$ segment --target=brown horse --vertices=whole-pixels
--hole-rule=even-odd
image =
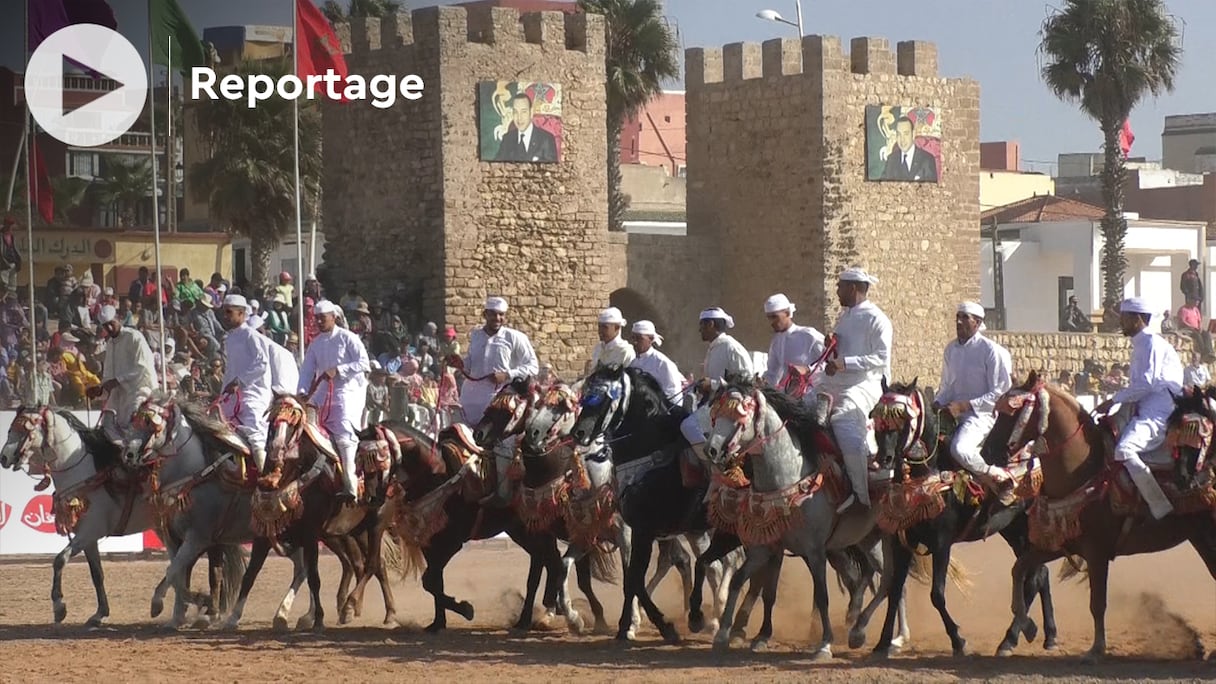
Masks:
[[[313,611],[312,626],[315,631],[324,631],[324,612],[319,599],[320,584],[318,544],[328,538],[354,536],[355,544],[344,544],[346,553],[366,552],[356,591],[345,597],[339,596],[344,621],[350,618],[359,602],[366,576],[375,575],[381,584],[386,607],[385,624],[395,623],[395,603],[382,560],[379,509],[387,483],[387,473],[372,473],[364,486],[365,492],[355,505],[343,505],[336,497],[341,488],[337,453],[317,421],[314,407],[305,407],[295,396],[279,395],[270,406],[270,440],[264,472],[253,495],[252,526],[255,534],[249,564],[242,581],[237,603],[226,625],[233,629],[239,622],[247,596],[272,546],[283,552],[297,548],[303,552]]]
[[[1013,570],[1013,622],[997,654],[1009,656],[1018,635],[1028,624],[1025,590],[1027,575],[1040,565],[1064,556],[1083,559],[1087,567],[1090,587],[1090,608],[1094,623],[1094,641],[1083,662],[1094,663],[1106,653],[1105,617],[1109,564],[1114,557],[1163,551],[1189,540],[1216,579],[1216,521],[1211,510],[1175,513],[1157,521],[1146,515],[1119,509],[1111,495],[1120,470],[1110,457],[1108,442],[1101,428],[1070,394],[1046,385],[1037,373],[1031,373],[1027,381],[1004,395],[997,403],[997,421],[984,446],[986,462],[1001,462],[1007,455],[989,452],[1004,449],[1013,454],[1031,444],[1042,464],[1043,477],[1039,497],[1029,512],[1031,548],[1017,558]]]

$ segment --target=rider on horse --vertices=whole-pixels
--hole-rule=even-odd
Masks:
[[[357,497],[356,456],[358,444],[357,432],[361,427],[366,398],[367,375],[370,371],[370,363],[366,348],[360,338],[354,333],[337,325],[338,306],[323,299],[313,307],[320,332],[308,346],[300,374],[300,385],[297,391],[302,395],[314,389],[311,403],[315,406],[322,406],[329,402],[329,411],[324,417],[324,425],[335,445],[342,461],[343,495],[352,504]]]
[[[472,330],[468,352],[464,359],[449,357],[449,364],[461,369],[465,377],[460,397],[466,426],[475,426],[480,423],[489,404],[502,387],[513,381],[536,376],[540,370],[536,354],[527,335],[505,325],[508,303],[503,297],[491,296],[486,299],[484,307],[484,327]],[[495,473],[504,475],[512,459],[515,440],[511,437],[499,443],[494,450]],[[509,499],[507,477],[498,477],[493,503],[504,506]]]
[[[601,312],[598,317],[598,333],[599,341],[594,348],[592,358],[587,367],[588,374],[602,367],[613,365],[627,367],[632,363],[636,356],[634,348],[622,338],[621,331],[626,322],[620,310],[615,307],[609,307]]]
[[[847,309],[840,315],[833,332],[837,342],[837,354],[826,362],[822,388],[832,401],[829,421],[842,456],[854,493],[840,505],[841,512],[854,505],[869,507],[868,466],[874,451],[868,425],[870,415],[882,395],[882,379],[890,376],[890,364],[893,333],[891,322],[879,308],[867,299],[870,286],[879,282],[858,266],[843,271],[838,278],[837,293],[840,304]]]
[[[657,380],[668,399],[674,403],[679,403],[684,387],[684,379],[676,363],[656,348],[662,345],[663,338],[656,330],[652,321],[641,320],[634,323],[631,330],[633,347],[637,355],[629,365],[645,372]]]
[[[995,422],[995,402],[1011,388],[1011,356],[1005,348],[983,335],[985,310],[976,302],[963,302],[958,307],[955,317],[957,339],[945,347],[940,390],[934,401],[934,409],[947,411],[958,422],[950,446],[951,454],[958,465],[985,481],[990,479],[995,489],[1013,485],[1012,477],[1002,468],[986,463],[981,454],[983,443]]]
[[[1174,408],[1173,396],[1182,393],[1183,369],[1179,356],[1171,344],[1147,328],[1153,311],[1142,298],[1128,298],[1120,306],[1120,324],[1124,335],[1132,339],[1132,351],[1129,385],[1095,409],[1095,413],[1106,414],[1114,404],[1135,404],[1134,415],[1123,430],[1115,447],[1114,460],[1122,463],[1156,519],[1161,519],[1172,511],[1172,506],[1150,470],[1141,459],[1139,454],[1157,446],[1165,433],[1167,420]]]
[[[681,431],[701,463],[705,463],[704,445],[709,428],[709,405],[705,400],[724,383],[727,376],[751,378],[754,374],[750,355],[742,345],[724,331],[734,327],[734,319],[718,306],[701,311],[699,319],[699,328],[702,340],[709,343],[704,364],[704,375],[696,384],[699,408],[681,422]]]
[[[241,295],[227,295],[223,301],[221,324],[227,332],[223,344],[226,361],[223,383],[225,400],[222,406],[224,417],[246,441],[259,472],[265,467],[266,443],[269,426],[267,413],[273,398],[272,359],[269,347],[273,343],[247,323],[249,309],[246,298]],[[239,395],[234,393],[239,385]]]
[[[102,332],[108,339],[104,361],[102,384],[87,391],[89,398],[96,398],[104,392],[110,393],[100,422],[110,440],[121,439],[121,433],[130,425],[132,418],[144,400],[150,396],[157,383],[152,350],[143,334],[132,328],[123,327],[122,322],[118,320],[115,307],[108,305],[101,308],[98,317]]]
[[[769,386],[781,389],[792,396],[812,398],[814,394],[805,394],[806,390],[818,380],[819,373],[804,377],[796,373],[811,374],[813,365],[822,357],[825,346],[825,337],[816,328],[794,324],[792,317],[797,308],[785,294],[779,293],[768,298],[764,305],[765,314],[774,333],[769,348],[767,369],[763,378]]]

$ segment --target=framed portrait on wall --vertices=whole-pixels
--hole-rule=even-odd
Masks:
[[[916,106],[871,105],[866,107],[867,180],[937,183],[942,175],[941,152],[942,148],[941,115],[937,108]]]
[[[478,84],[479,130],[480,144],[479,159],[489,162],[542,163],[555,163],[560,161],[563,141],[561,85],[546,82],[486,81]]]

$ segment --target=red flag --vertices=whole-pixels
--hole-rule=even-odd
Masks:
[[[1119,134],[1119,144],[1124,158],[1127,158],[1135,138],[1131,128],[1129,119],[1125,119],[1121,130]]]
[[[52,223],[54,218],[54,203],[53,190],[41,151],[34,140],[33,145],[33,165],[31,169],[31,175],[33,186],[30,190],[30,201],[37,203],[38,212],[48,224]]]
[[[339,41],[328,21],[312,0],[296,0],[297,34],[294,38],[297,58],[297,76],[304,82],[309,75],[317,75],[324,76],[331,68],[343,82],[349,73]],[[316,89],[325,94],[329,86],[319,82]],[[344,84],[340,83],[333,89],[341,93]]]

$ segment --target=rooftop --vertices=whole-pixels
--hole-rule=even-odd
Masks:
[[[1101,220],[1106,210],[1100,206],[1077,200],[1051,195],[1040,195],[984,211],[981,215],[981,221],[984,225],[999,224],[1022,223],[1064,222],[1080,220]]]

